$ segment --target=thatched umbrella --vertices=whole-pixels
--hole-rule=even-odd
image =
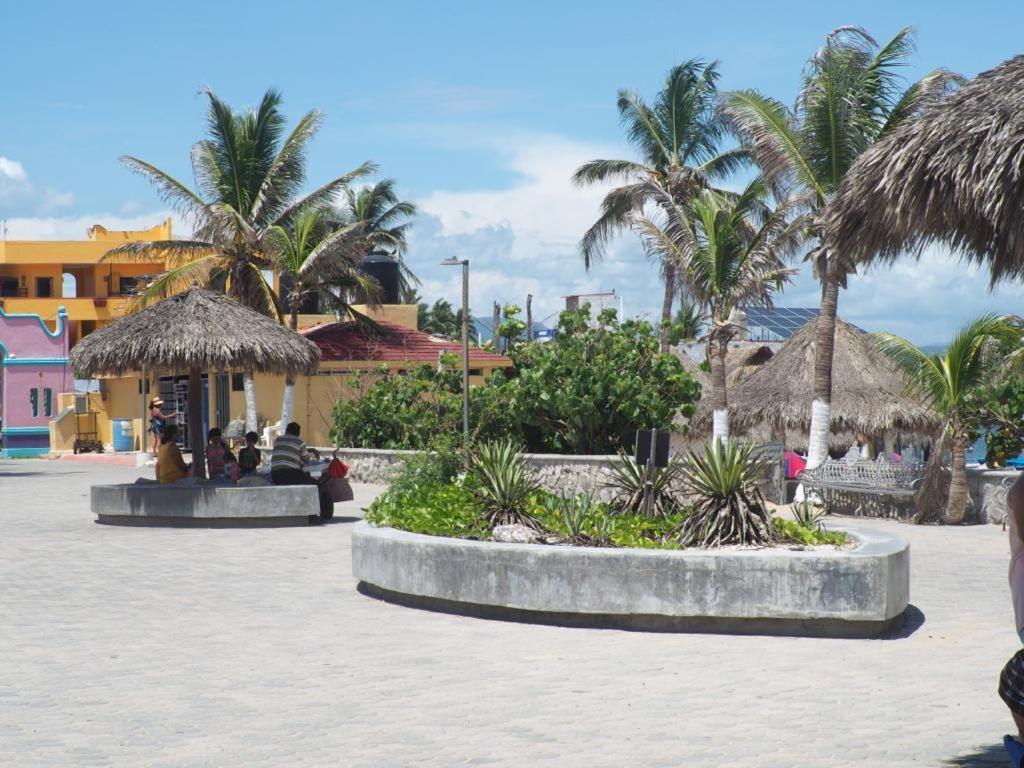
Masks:
[[[833,434],[874,438],[893,432],[909,435],[931,436],[941,425],[941,418],[905,393],[906,381],[889,360],[875,350],[869,337],[851,324],[837,318],[831,428]],[[787,443],[808,433],[811,417],[813,363],[817,320],[811,320],[795,333],[768,361],[740,379],[729,393],[730,423],[737,433],[768,432],[787,436]],[[697,435],[709,433],[711,426],[711,407],[702,400],[690,426]]]
[[[971,259],[990,263],[993,283],[1002,278],[1024,276],[1024,56],[1018,56],[981,75],[939,103],[927,108],[918,119],[908,121],[863,153],[848,172],[825,217],[827,247],[850,259],[893,258],[933,242],[942,242]]]
[[[253,370],[286,375],[314,373],[319,366],[320,352],[314,343],[271,319],[241,305],[221,294],[195,287],[159,302],[139,312],[122,317],[84,337],[71,351],[68,361],[78,376],[122,375],[141,370],[175,372],[187,371],[189,378],[188,408],[194,472],[197,477],[205,477],[204,447],[201,431],[201,372],[205,370]]]
[[[727,387],[731,388],[745,376],[772,358],[772,349],[766,345],[736,347],[729,349],[726,356],[726,371]],[[677,356],[686,371],[692,375],[702,386],[702,397],[710,395],[710,374],[701,369],[699,362],[695,360],[686,352],[678,351]]]

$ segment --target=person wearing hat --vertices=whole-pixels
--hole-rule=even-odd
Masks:
[[[158,397],[151,399],[149,406],[149,431],[153,436],[153,447],[152,452],[154,456],[157,455],[159,449],[161,436],[166,425],[166,420],[176,416],[178,412],[164,413],[161,407],[165,401]]]

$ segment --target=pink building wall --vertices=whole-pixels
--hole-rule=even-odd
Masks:
[[[69,345],[67,330],[67,314],[63,308],[59,309],[55,329],[51,330],[40,316],[32,314],[7,314],[0,307],[0,403],[2,420],[3,457],[33,456],[49,452],[49,422],[55,415],[59,393],[73,391],[73,376],[67,364]],[[46,407],[46,390],[50,391],[50,411]],[[36,408],[33,414],[32,393],[36,392]]]

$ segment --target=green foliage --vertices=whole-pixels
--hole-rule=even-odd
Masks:
[[[531,512],[541,526],[559,539],[580,545],[679,549],[678,542],[671,535],[685,517],[685,509],[679,508],[662,518],[647,518],[638,514],[618,513],[612,505],[596,501],[591,494],[559,495],[540,490],[530,501]]]
[[[510,440],[483,443],[475,450],[466,480],[466,485],[477,498],[491,527],[518,522],[536,528],[536,521],[527,509],[528,500],[539,488],[517,444]]]
[[[676,345],[683,341],[690,341],[699,338],[704,328],[704,318],[699,306],[684,300],[674,316],[669,328],[669,341],[670,345]]]
[[[423,534],[461,538],[485,538],[488,530],[477,499],[468,489],[453,483],[433,483],[400,492],[390,490],[376,499],[367,510],[366,519],[375,525],[386,526]]]
[[[699,385],[674,355],[658,353],[658,339],[649,323],[636,321],[616,322],[614,310],[605,310],[593,324],[589,307],[563,313],[555,340],[542,344],[515,344],[509,353],[515,365],[511,372],[497,371],[485,385],[470,388],[470,421],[473,441],[513,438],[535,452],[609,454],[632,445],[636,429],[670,429],[677,414],[689,417],[699,396]],[[461,371],[456,358],[439,369],[425,364],[399,376],[385,371],[357,382],[358,398],[335,405],[332,438],[336,444],[354,447],[424,449],[433,435],[455,433],[461,430]]]
[[[634,514],[643,514],[644,487],[647,480],[647,467],[637,464],[633,457],[620,450],[618,454],[619,458],[606,485],[614,490],[614,502],[618,509],[625,513]],[[653,468],[651,473],[652,487],[652,516],[665,517],[675,512],[680,505],[673,488],[680,478],[681,462],[678,454],[673,454],[666,468]]]
[[[806,527],[797,522],[774,516],[773,523],[776,531],[780,539],[789,541],[807,546],[816,546],[829,544],[840,545],[845,544],[848,538],[847,533],[840,531],[829,531],[819,526],[815,527]]]
[[[683,461],[682,476],[687,487],[697,498],[691,512],[683,522],[680,531],[680,541],[684,546],[711,547],[732,544],[752,544],[769,545],[775,542],[777,535],[770,515],[754,480],[762,468],[762,463],[752,459],[753,445],[735,440],[724,444],[717,440],[688,453]]]
[[[792,506],[792,512],[794,517],[794,521],[801,527],[808,530],[821,530],[823,526],[823,522],[826,512],[824,508],[820,508],[807,501],[797,503]]]
[[[502,383],[511,422],[521,425],[523,438],[531,451],[586,454],[604,454],[631,447],[637,429],[670,429],[676,415],[691,416],[699,393],[699,385],[674,355],[659,353],[659,338],[648,322],[631,320],[619,324],[613,309],[606,309],[592,323],[589,304],[579,310],[562,312],[555,340],[548,343],[515,346],[510,353],[516,365],[514,374]]]
[[[405,458],[394,476],[390,479],[389,492],[397,494],[403,494],[411,492],[422,486],[441,485],[449,483],[465,470],[465,450],[460,435],[439,435],[430,441],[425,451],[413,454]]]
[[[968,407],[974,416],[973,420],[984,433],[986,448],[985,463],[990,467],[1003,467],[1008,459],[1013,458],[1024,452],[1024,378],[1017,371],[1009,371],[995,377],[994,381],[978,388],[968,402]]]

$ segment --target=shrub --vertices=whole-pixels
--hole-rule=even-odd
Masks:
[[[375,499],[368,509],[366,519],[375,525],[392,527],[412,532],[431,535],[464,538],[486,538],[487,530],[480,506],[475,496],[468,489],[453,483],[433,483],[399,493],[389,491]]]
[[[691,511],[680,527],[680,542],[683,546],[712,547],[730,544],[749,544],[770,545],[776,541],[777,536],[773,522],[754,479],[762,467],[760,462],[751,460],[753,445],[734,440],[724,444],[717,440],[691,452],[684,458],[681,472],[685,484],[697,499]]]
[[[466,486],[473,492],[481,506],[488,522],[491,527],[504,524],[519,523],[537,528],[537,521],[526,509],[531,496],[540,488],[528,468],[524,455],[511,439],[484,443],[477,448],[468,471]]]
[[[426,485],[437,485],[451,482],[456,476],[465,471],[465,452],[461,436],[449,436],[435,437],[428,446],[426,451],[408,456],[402,462],[397,471],[390,479],[389,489],[396,493],[405,493]]]
[[[643,514],[644,487],[647,479],[647,467],[639,465],[633,457],[620,450],[618,453],[619,461],[614,467],[606,486],[614,491],[613,503],[624,513],[633,514]],[[667,468],[653,468],[652,473],[652,516],[667,517],[677,510],[680,504],[675,495],[674,486],[680,479],[681,462],[677,454],[673,454]]]
[[[782,539],[809,546],[815,546],[827,544],[842,545],[847,541],[847,533],[840,531],[829,531],[820,527],[812,528],[805,527],[796,522],[776,517],[772,519],[778,535]]]
[[[792,509],[795,523],[802,528],[813,531],[821,530],[823,519],[826,513],[824,509],[817,507],[809,501],[793,504]]]

